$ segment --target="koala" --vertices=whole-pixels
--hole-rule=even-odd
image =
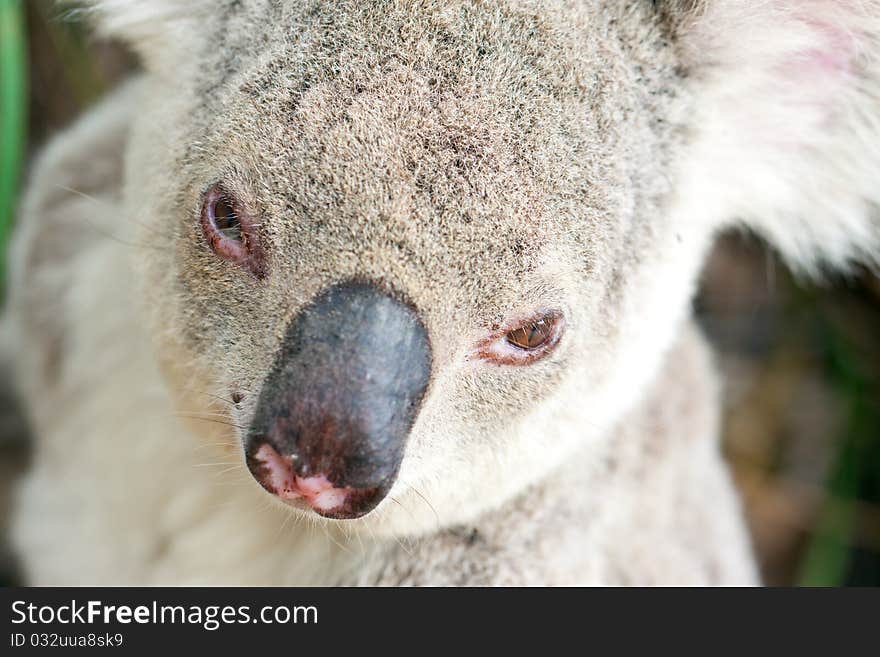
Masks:
[[[67,585],[748,585],[760,582],[739,502],[719,449],[720,382],[710,352],[692,318],[691,302],[706,254],[720,231],[739,225],[762,235],[805,276],[879,262],[880,234],[880,3],[876,0],[499,0],[495,1],[95,0],[78,8],[103,33],[127,42],[141,58],[144,69],[47,146],[33,168],[12,250],[4,332],[35,438],[33,464],[19,487],[12,536],[28,583]]]

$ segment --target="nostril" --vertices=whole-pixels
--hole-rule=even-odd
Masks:
[[[379,500],[379,488],[367,489],[359,489],[334,485],[325,474],[312,475],[308,476],[297,474],[295,463],[295,456],[281,454],[267,442],[261,442],[247,458],[248,466],[257,482],[266,490],[285,502],[306,504],[319,514],[329,518],[350,519],[364,515],[370,511]]]
[[[257,481],[269,492],[285,500],[294,499],[301,497],[296,485],[292,456],[283,456],[267,443],[263,442],[247,460],[249,468]]]

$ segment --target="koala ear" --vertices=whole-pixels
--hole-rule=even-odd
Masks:
[[[741,220],[768,239],[795,265],[812,272],[828,266],[844,267],[856,261],[878,264],[880,257],[880,0],[660,0],[660,4],[686,6],[678,12],[676,37],[695,96],[696,115],[687,122],[697,127],[688,171],[692,201],[699,197],[699,212],[712,214],[716,221]]]
[[[65,3],[72,6],[73,15],[83,15],[104,35],[118,39],[130,45],[142,58],[146,67],[153,70],[176,65],[175,61],[185,49],[187,44],[193,42],[202,18],[209,9],[211,3],[206,0],[79,0]]]

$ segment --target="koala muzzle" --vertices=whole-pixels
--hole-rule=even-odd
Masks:
[[[370,285],[349,282],[326,289],[290,323],[274,366],[264,384],[247,441],[247,463],[255,478],[267,491],[294,505],[307,505],[322,516],[349,520],[367,514],[386,496],[397,476],[407,440],[429,383],[432,357],[427,333],[414,308]]]

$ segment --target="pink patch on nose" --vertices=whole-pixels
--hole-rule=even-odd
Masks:
[[[327,512],[342,506],[352,491],[350,488],[337,488],[323,475],[301,477],[295,474],[293,467],[293,457],[280,455],[269,443],[263,443],[254,455],[254,459],[260,463],[262,469],[257,478],[263,486],[283,500],[290,501],[301,499],[305,501],[315,510]]]
[[[315,497],[325,491],[333,488],[332,484],[329,482],[325,476],[298,477],[297,475],[296,480],[297,485],[304,495]]]
[[[310,489],[315,491],[312,493],[304,493],[313,508],[324,511],[329,511],[343,505],[349,493],[349,489],[334,488],[322,475],[321,477],[297,478],[297,483],[303,491]]]
[[[262,444],[256,453],[254,458],[259,461],[265,470],[261,483],[280,498],[286,500],[296,499],[302,497],[297,485],[292,465],[293,458],[282,456],[268,444]]]

